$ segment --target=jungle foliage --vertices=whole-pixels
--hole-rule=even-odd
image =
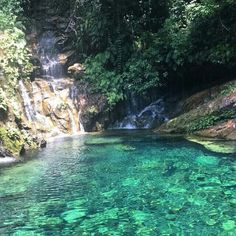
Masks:
[[[230,71],[235,71],[236,65],[236,0],[230,0],[72,0],[68,1],[60,0],[51,0],[49,7],[56,8],[58,13],[68,18],[68,25],[66,34],[70,34],[71,38],[70,43],[77,49],[79,60],[84,63],[86,70],[84,79],[90,83],[92,88],[106,95],[111,106],[126,98],[126,94],[134,93],[142,95],[155,88],[185,81],[191,81],[196,85],[201,77],[200,83],[205,82],[202,78],[210,77],[216,80],[219,78],[219,72],[225,76]],[[22,4],[25,9],[33,3],[36,8],[39,2],[35,0],[0,0],[0,43],[0,69],[11,78],[28,75],[32,69],[29,60],[29,54],[25,47],[24,26],[22,22]]]
[[[196,76],[192,76],[193,71],[201,76],[206,67],[214,69],[205,71],[206,76],[215,77],[214,68],[222,68],[226,71],[235,69],[236,55],[236,2],[232,0],[139,0],[99,0],[93,1],[83,0],[74,2],[71,18],[74,22],[75,42],[82,60],[84,58],[87,71],[86,79],[92,83],[94,88],[99,90],[106,94],[111,104],[115,104],[119,100],[124,98],[128,91],[139,94],[147,93],[149,89],[165,85],[170,81],[186,79],[196,80]]]
[[[0,54],[0,74],[9,81],[7,82],[14,84],[18,78],[24,78],[28,77],[32,70],[32,66],[30,62],[30,57],[29,52],[26,47],[24,19],[23,14],[23,10],[21,6],[25,1],[23,0],[0,0]]]

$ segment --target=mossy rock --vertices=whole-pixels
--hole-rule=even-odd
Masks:
[[[228,220],[224,222],[223,222],[222,226],[225,231],[230,231],[236,228],[236,224],[234,220]]]
[[[66,222],[71,223],[77,222],[80,218],[82,218],[86,216],[86,210],[82,208],[80,210],[79,208],[77,209],[69,210],[63,213],[61,216]]]
[[[218,165],[220,160],[216,157],[212,156],[208,156],[203,155],[199,156],[196,159],[196,163],[200,165],[207,166],[216,166]]]
[[[231,154],[236,152],[235,141],[227,141],[221,140],[205,139],[197,137],[191,137],[189,136],[185,138],[187,139],[187,140],[192,142],[197,143],[203,146],[207,149],[214,152],[218,153]]]
[[[10,137],[9,132],[6,128],[2,127],[0,127],[0,138],[2,141],[3,146],[8,150],[14,155],[17,156],[19,155],[21,151],[23,146],[23,141],[22,143],[21,137],[16,137],[14,138]]]

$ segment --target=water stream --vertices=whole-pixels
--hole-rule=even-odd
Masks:
[[[25,114],[27,118],[29,121],[33,121],[33,120],[35,116],[35,111],[31,103],[31,100],[28,93],[26,88],[23,82],[24,81],[19,81],[19,88],[21,92],[21,94],[23,101],[24,108]]]
[[[129,109],[129,114],[121,121],[117,121],[112,127],[112,129],[150,129],[155,127],[158,125],[169,119],[165,113],[165,105],[163,99],[158,99],[157,101],[153,102],[140,111],[136,112],[133,112],[132,109]]]
[[[58,55],[58,51],[56,48],[56,38],[53,31],[47,31],[42,35],[38,45],[38,53],[42,68],[44,77],[50,79],[56,78],[57,79],[62,78],[64,77],[63,68],[61,64],[59,62]]]
[[[29,89],[26,88],[23,81],[19,81],[19,87],[23,102],[26,119],[31,123],[40,123],[40,125],[48,125],[48,134],[53,130],[58,130],[58,134],[64,133],[77,134],[79,131],[84,132],[83,126],[79,122],[78,114],[81,112],[77,110],[75,103],[77,94],[76,91],[77,91],[72,79],[65,76],[65,74],[58,58],[58,51],[56,45],[56,39],[55,32],[51,31],[47,31],[42,34],[38,44],[38,55],[40,60],[42,72],[41,78],[35,78],[35,80],[28,85]],[[71,96],[71,91],[74,91],[73,96]],[[65,124],[69,121],[69,125]]]
[[[70,109],[68,109],[69,119],[70,117],[71,128],[72,134],[77,134],[78,132],[78,130],[74,116]]]

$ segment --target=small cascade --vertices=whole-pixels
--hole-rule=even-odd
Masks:
[[[74,116],[71,110],[69,109],[68,108],[69,119],[70,117],[71,130],[72,134],[77,134],[78,132],[78,130]]]
[[[80,132],[85,133],[85,129],[83,125],[80,120],[81,115],[81,111],[79,111],[78,115],[79,119],[78,120],[79,122]]]
[[[24,120],[28,120],[27,124],[29,128],[36,127],[37,130],[45,135],[45,137],[49,137],[66,134],[77,134],[85,131],[79,119],[78,100],[78,90],[75,84],[74,79],[67,77],[64,69],[65,59],[63,62],[61,55],[64,55],[64,48],[59,41],[62,33],[61,25],[58,21],[65,23],[65,19],[58,17],[48,6],[48,1],[42,1],[37,3],[37,8],[39,11],[35,12],[34,17],[35,28],[32,34],[32,48],[35,58],[38,58],[41,70],[37,71],[37,77],[26,87],[21,80],[19,84],[19,87],[23,102],[22,102],[25,112]],[[43,15],[45,17],[44,21],[41,20]]]
[[[116,122],[112,129],[149,129],[153,128],[157,125],[162,123],[167,120],[168,120],[167,116],[165,114],[165,105],[163,99],[158,99],[158,100],[150,104],[138,113],[132,114],[130,114],[124,118],[121,122]]]
[[[33,121],[35,117],[36,114],[35,113],[34,107],[32,106],[30,97],[24,84],[22,81],[19,81],[19,87],[23,101],[24,108],[25,114],[27,118],[29,121]]]
[[[35,80],[29,84],[30,89],[27,89],[22,81],[20,81],[19,86],[24,104],[25,115],[31,126],[37,127],[41,131],[49,137],[64,134],[78,134],[79,131],[84,132],[83,126],[79,120],[77,106],[77,100],[78,92],[73,79],[66,77],[63,71],[63,67],[60,63],[58,57],[58,53],[56,49],[56,38],[53,31],[46,31],[42,36],[38,44],[38,56],[40,60],[42,71],[42,78],[35,78]]]
[[[38,49],[38,53],[43,73],[44,78],[48,79],[52,79],[57,78],[55,79],[61,78],[64,76],[63,69],[62,65],[60,64],[58,56],[58,52],[56,48],[56,38],[53,32],[51,31],[46,31],[42,36],[40,42],[39,40]]]

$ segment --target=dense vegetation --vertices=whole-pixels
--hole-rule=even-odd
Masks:
[[[57,9],[59,14],[65,14],[70,23],[66,33],[71,35],[71,41],[78,52],[79,60],[85,64],[86,70],[85,80],[91,82],[93,89],[101,92],[107,96],[110,105],[114,105],[119,101],[126,98],[127,94],[145,94],[151,89],[172,84],[191,83],[194,87],[200,83],[207,83],[210,79],[215,81],[221,77],[229,78],[236,67],[236,2],[232,0],[121,0],[78,0],[67,1],[59,0],[49,2]],[[1,7],[0,14],[0,33],[1,43],[0,48],[1,70],[11,78],[19,78],[19,73],[26,77],[31,69],[28,52],[25,48],[24,29],[22,22],[22,3],[26,9],[35,1],[19,0],[0,0]]]
[[[80,53],[81,59],[85,59],[86,71],[86,79],[92,83],[94,87],[106,94],[111,104],[115,103],[126,96],[129,92],[142,94],[153,88],[172,83],[181,83],[193,82],[193,85],[197,85],[199,81],[207,83],[210,78],[217,80],[218,76],[227,77],[235,70],[236,54],[236,25],[235,21],[236,15],[236,2],[232,0],[195,0],[191,1],[183,0],[161,0],[157,1],[151,0],[125,0],[121,1],[115,0],[101,0],[99,1],[76,1],[73,13],[76,46]]]
[[[7,78],[9,82],[15,82],[19,77],[23,78],[28,76],[32,70],[32,66],[29,62],[30,58],[29,52],[26,47],[26,43],[24,30],[25,30],[24,22],[24,18],[22,14],[23,8],[22,10],[21,4],[25,1],[13,0],[0,0],[1,9],[0,10],[0,72]]]

